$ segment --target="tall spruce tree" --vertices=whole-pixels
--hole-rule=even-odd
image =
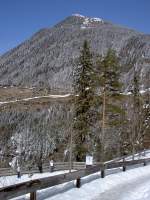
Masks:
[[[100,158],[102,162],[107,158],[104,158],[105,154],[105,134],[106,136],[108,130],[111,128],[111,129],[115,127],[115,129],[119,128],[120,124],[120,114],[122,111],[122,109],[120,105],[120,100],[122,99],[121,90],[122,85],[120,82],[120,70],[119,61],[116,55],[114,50],[110,49],[109,49],[105,57],[101,60],[97,66],[97,73],[98,71],[97,80],[97,86],[100,87],[100,97],[102,100],[102,106],[101,111],[102,115],[100,115],[100,122],[101,132],[100,134],[101,152]]]
[[[90,112],[91,109],[94,96],[94,92],[93,88],[94,84],[93,75],[93,71],[92,56],[89,45],[87,41],[84,41],[83,47],[81,51],[81,56],[80,54],[79,62],[74,71],[74,83],[73,85],[75,94],[74,103],[74,120],[73,124],[74,134],[74,140],[75,144],[74,153],[77,161],[83,161],[85,158],[86,154],[90,149],[89,144],[90,146],[90,130],[92,118],[92,116]]]

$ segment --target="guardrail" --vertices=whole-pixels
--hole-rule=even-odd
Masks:
[[[89,167],[88,168],[79,170],[74,172],[58,175],[50,177],[42,178],[24,182],[19,184],[11,185],[0,189],[0,199],[5,200],[6,200],[30,193],[30,200],[36,200],[36,191],[39,190],[47,188],[60,184],[75,180],[76,180],[76,187],[80,187],[80,182],[82,177],[95,173],[101,170],[101,177],[104,178],[103,173],[105,169],[110,169],[120,167],[124,168],[123,169],[123,171],[125,171],[127,166],[129,166],[139,164],[143,164],[145,165],[150,162],[150,157],[149,159],[145,159],[128,161],[122,162],[102,163],[98,165]]]

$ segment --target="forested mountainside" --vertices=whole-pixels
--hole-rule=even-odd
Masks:
[[[37,99],[34,97],[41,96],[45,96],[51,94],[69,94],[74,95],[72,84],[73,80],[73,69],[76,69],[84,40],[87,40],[90,45],[90,49],[94,57],[100,55],[104,56],[110,48],[115,50],[120,61],[121,65],[121,78],[124,84],[123,90],[123,94],[128,94],[130,90],[133,83],[135,69],[139,77],[140,90],[143,92],[143,106],[149,106],[148,99],[150,72],[150,35],[146,35],[127,28],[116,25],[99,18],[90,18],[76,14],[67,18],[53,27],[49,28],[43,29],[36,33],[29,39],[0,57],[0,111],[0,151],[1,155],[0,160],[1,165],[8,166],[8,164],[19,152],[24,163],[31,166],[34,164],[38,165],[48,159],[51,154],[56,154],[57,159],[63,161],[68,161],[67,152],[69,151],[70,139],[70,134],[73,132],[71,122],[72,124],[74,104],[71,97],[62,99],[43,98]],[[110,127],[105,135],[105,159],[110,159],[115,156],[119,156],[122,145],[122,141],[127,138],[120,140],[121,128],[117,129]],[[127,95],[123,104],[128,105],[128,122],[129,120],[128,131],[132,123],[131,119],[133,115],[133,102]],[[101,132],[101,127],[98,126],[99,121],[92,130],[92,134],[93,141],[98,137]],[[8,104],[7,101],[15,101],[23,99],[26,100]],[[141,123],[146,122],[143,116]],[[127,130],[127,125],[121,129]],[[26,98],[31,98],[29,102]],[[94,157],[99,158],[99,155]]]
[[[122,70],[122,78],[126,84],[126,89],[133,75],[133,65],[136,65],[141,77],[143,87],[148,87],[148,81],[150,69],[149,67],[150,59],[150,35],[145,35],[121,26],[115,25],[102,19],[85,17],[81,15],[74,15],[67,18],[53,27],[43,29],[36,33],[30,38],[15,48],[6,53],[0,57],[0,85],[9,85],[33,87],[46,87],[52,89],[57,88],[61,91],[72,91],[72,69],[75,65],[79,55],[82,44],[85,39],[90,42],[90,46],[95,54],[104,55],[109,48],[115,49],[120,58],[123,65]]]

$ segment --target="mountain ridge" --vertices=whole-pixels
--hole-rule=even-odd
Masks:
[[[41,29],[28,39],[13,49],[1,56],[0,57],[0,85],[10,85],[32,87],[44,87],[52,89],[59,88],[65,92],[72,91],[72,70],[79,56],[83,41],[88,40],[91,46],[92,51],[97,54],[104,55],[109,48],[113,48],[121,59],[121,63],[123,63],[123,67],[122,80],[124,81],[126,90],[128,88],[127,83],[131,84],[133,73],[133,66],[129,66],[134,62],[138,66],[137,69],[141,77],[141,84],[147,89],[147,78],[145,78],[150,71],[148,66],[150,61],[150,35],[137,32],[134,30],[117,25],[111,23],[99,18],[93,18],[82,16],[78,14],[67,17],[53,27]]]

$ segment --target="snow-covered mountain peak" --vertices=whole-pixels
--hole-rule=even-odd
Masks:
[[[100,18],[94,17],[88,17],[77,13],[75,14],[71,15],[77,17],[81,18],[85,18],[86,22],[88,19],[88,21],[93,22],[100,22],[104,21]]]
[[[73,16],[83,18],[84,18],[86,17],[80,14],[76,13],[76,14],[71,15]]]

